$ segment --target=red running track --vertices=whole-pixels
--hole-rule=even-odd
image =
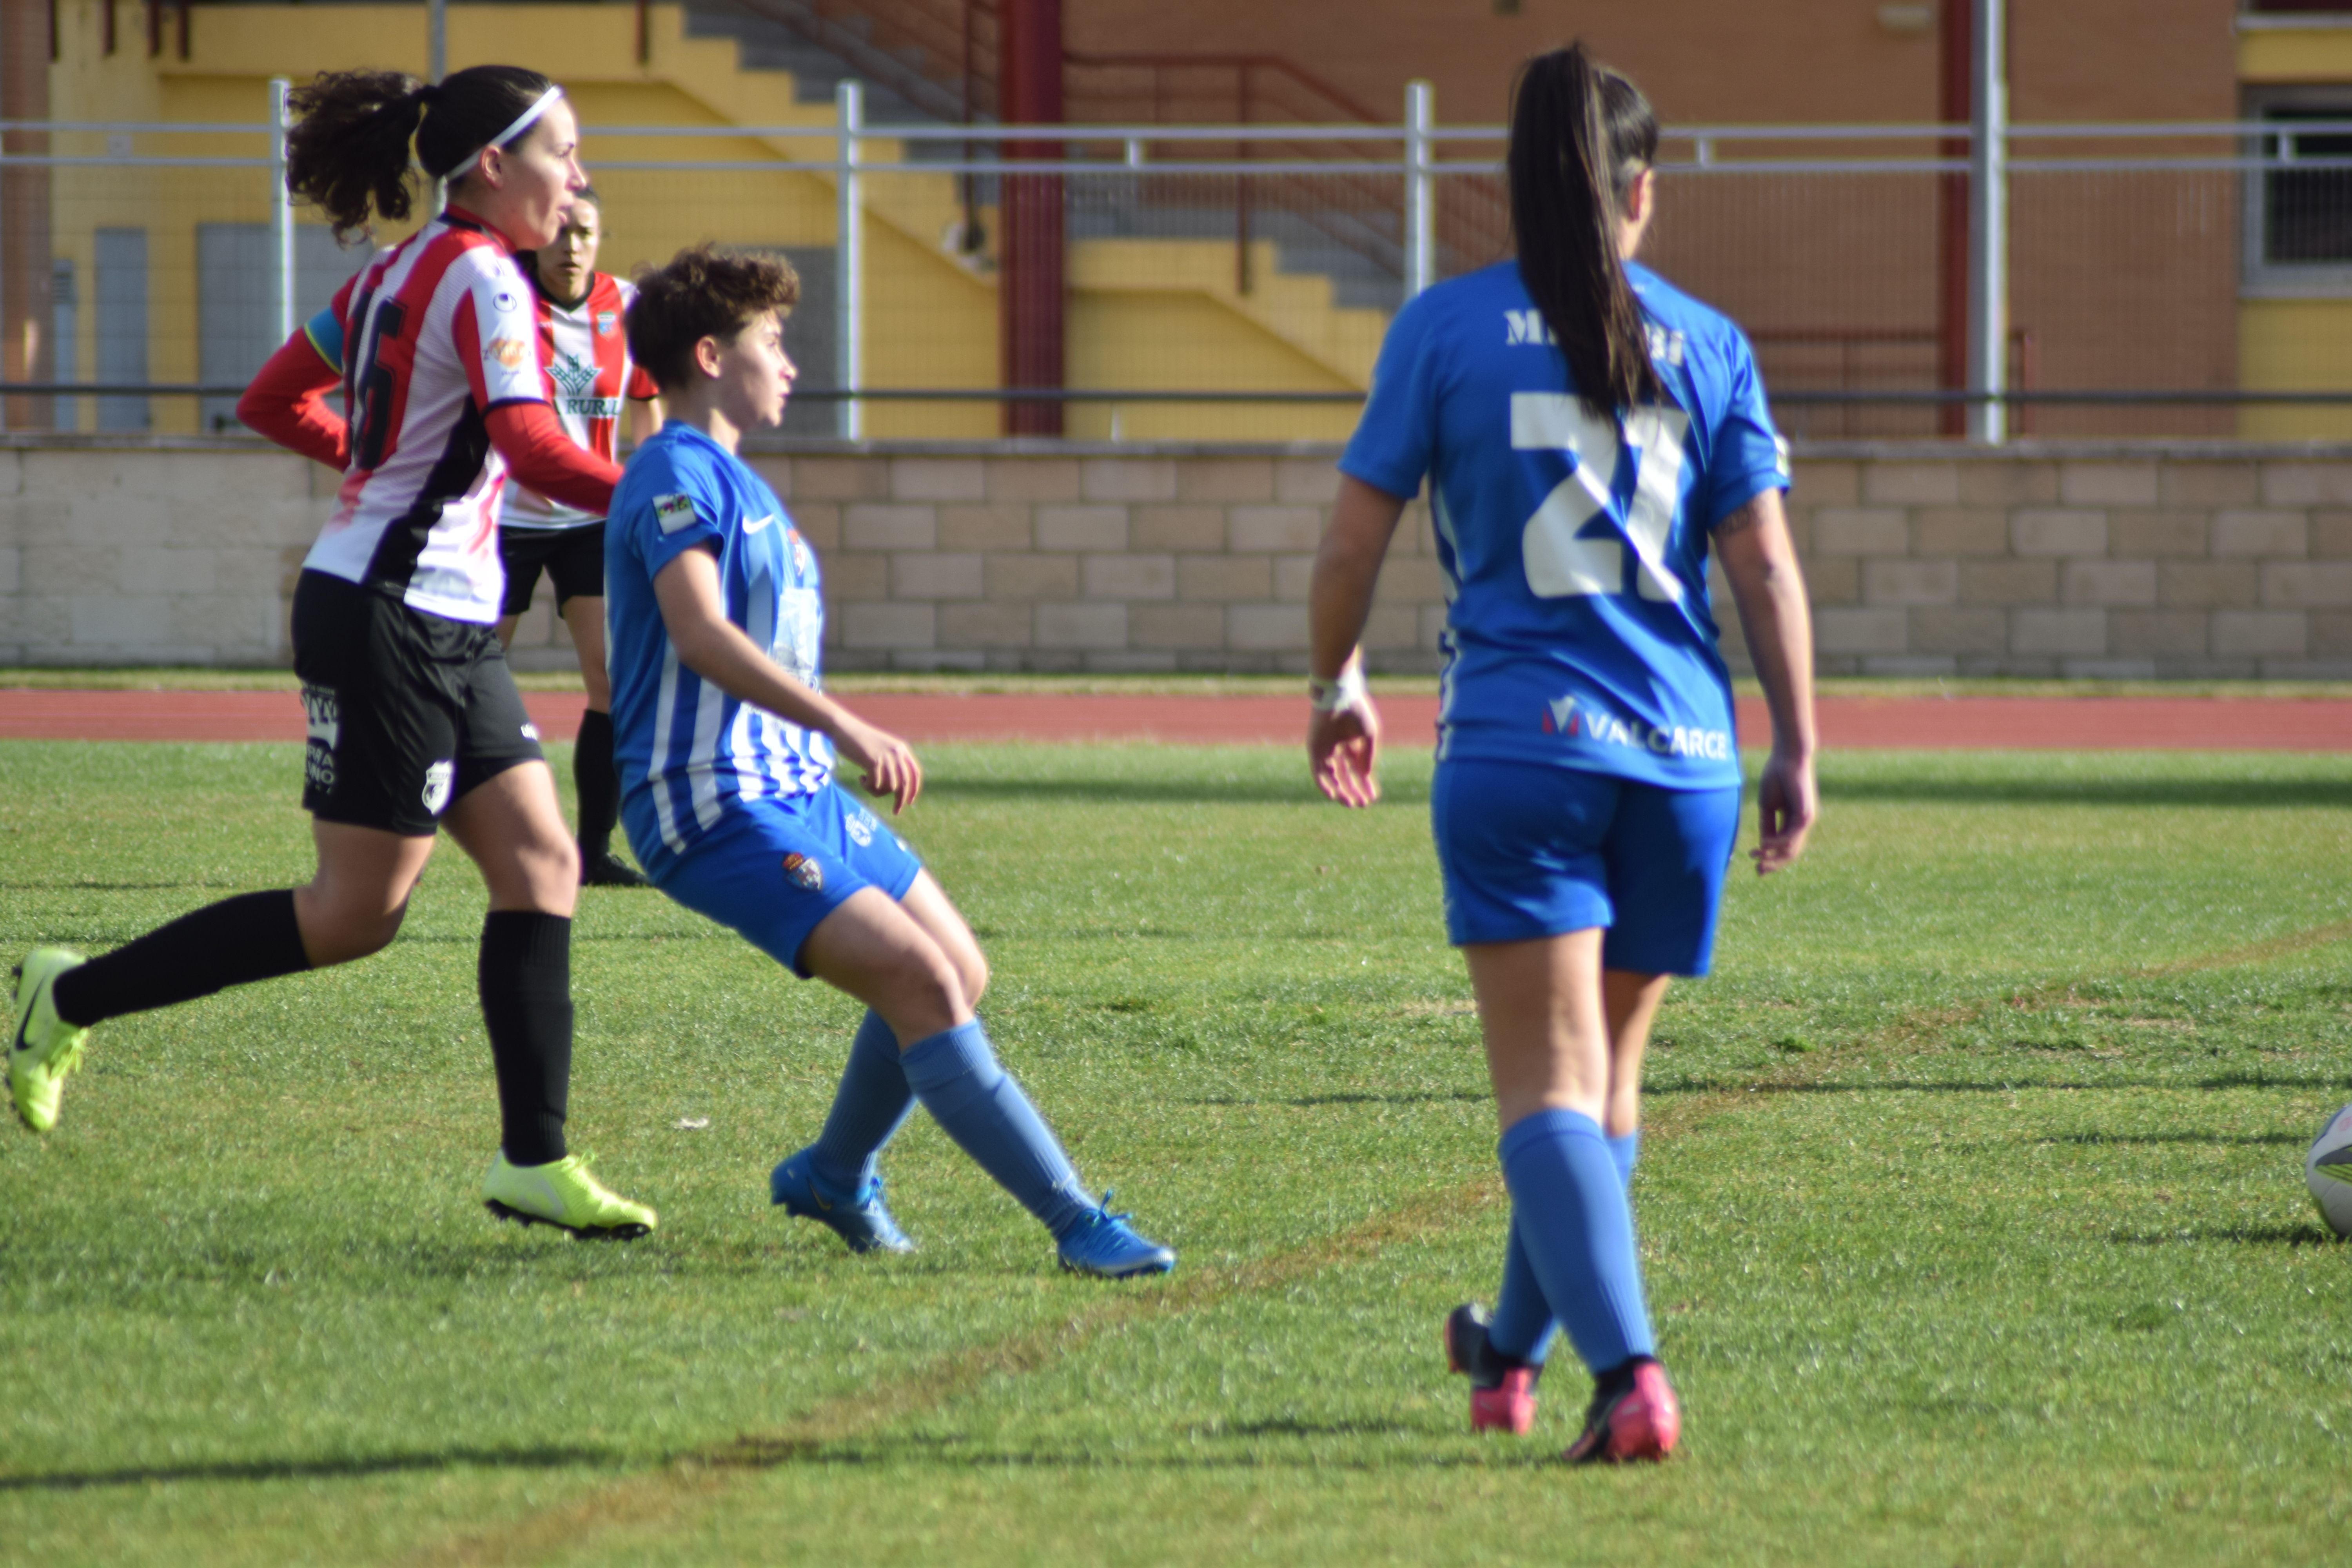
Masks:
[[[2352,701],[2285,699],[1962,699],[1824,698],[1818,705],[1824,745],[1843,749],[2263,750],[2317,752],[2352,750]],[[1306,709],[1302,698],[1265,697],[866,693],[845,699],[863,716],[913,741],[1150,741],[1185,744],[1228,742],[1297,743],[1303,740]],[[167,741],[299,741],[306,731],[301,703],[292,691],[129,691],[0,689],[0,738]],[[1436,699],[1398,696],[1381,703],[1389,736],[1400,743],[1424,744],[1433,740]],[[577,694],[528,693],[527,705],[548,739],[574,735],[585,700]],[[1770,732],[1761,702],[1740,702],[1741,733],[1755,744]]]

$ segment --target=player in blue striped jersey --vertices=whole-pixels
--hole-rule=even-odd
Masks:
[[[1139,1236],[1086,1191],[1045,1121],[998,1062],[973,1009],[987,981],[987,963],[963,919],[899,837],[834,781],[837,761],[861,771],[867,789],[902,810],[921,790],[920,766],[909,747],[822,694],[822,611],[816,558],[772,490],[736,454],[743,434],[780,424],[794,370],[782,350],[782,316],[797,297],[797,279],[784,264],[704,248],[686,251],[641,282],[626,327],[632,353],[659,384],[672,417],[638,450],[614,498],[606,532],[607,618],[624,826],[652,882],[683,904],[735,929],[797,974],[822,978],[868,1005],[832,1110],[817,1140],[774,1167],[770,1195],[791,1213],[820,1220],[857,1251],[910,1249],[884,1203],[878,1156],[919,1100],[951,1138],[1049,1228],[1066,1268],[1111,1279],[1168,1271],[1174,1252]]]
[[[1570,1460],[1663,1459],[1679,1441],[1679,1405],[1655,1353],[1625,1189],[1636,1154],[1640,1068],[1649,1027],[1672,976],[1706,973],[1741,798],[1732,697],[1706,589],[1709,553],[1723,563],[1773,715],[1772,752],[1760,780],[1759,871],[1795,860],[1815,813],[1808,606],[1780,502],[1790,478],[1749,346],[1732,322],[1632,263],[1653,211],[1657,125],[1639,89],[1573,47],[1529,61],[1515,93],[1508,164],[1517,258],[1432,288],[1400,311],[1386,340],[1312,580],[1312,765],[1326,794],[1352,806],[1370,803],[1378,730],[1355,650],[1381,563],[1404,504],[1426,480],[1449,605],[1433,814],[1450,938],[1465,952],[1485,1037],[1514,1219],[1494,1317],[1465,1305],[1446,1324],[1449,1362],[1473,1381],[1473,1426],[1526,1432],[1555,1321],[1595,1374],[1595,1393]]]

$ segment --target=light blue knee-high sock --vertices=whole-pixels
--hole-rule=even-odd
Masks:
[[[1610,1370],[1633,1357],[1654,1354],[1654,1343],[1643,1299],[1630,1207],[1619,1168],[1598,1123],[1579,1112],[1554,1110],[1526,1117],[1506,1132],[1497,1149],[1514,1203],[1515,1227],[1536,1282],[1587,1366],[1597,1372]]]
[[[1526,1254],[1516,1215],[1510,1227],[1503,1280],[1488,1331],[1488,1343],[1506,1356],[1540,1366],[1548,1355],[1556,1321]],[[1640,1138],[1639,1131],[1605,1140],[1622,1182],[1628,1188],[1638,1162]]]
[[[1097,1205],[1080,1186],[1076,1173],[1054,1135],[1015,1082],[999,1065],[982,1025],[976,1019],[914,1043],[901,1053],[900,1063],[909,1086],[946,1132],[1058,1238]]]
[[[835,1201],[856,1201],[876,1173],[879,1155],[918,1102],[902,1068],[897,1037],[879,1014],[869,1009],[854,1038],[848,1059],[827,1119],[810,1153],[814,1174]]]

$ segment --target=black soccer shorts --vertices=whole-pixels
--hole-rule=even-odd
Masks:
[[[569,528],[499,528],[499,550],[507,579],[500,610],[503,616],[519,616],[529,609],[542,568],[552,584],[558,613],[573,597],[604,597],[604,523],[600,521]]]
[[[386,591],[309,570],[299,578],[292,615],[293,655],[309,721],[302,805],[320,820],[378,828],[409,837],[432,837],[447,805],[509,767],[544,758],[537,731],[522,704],[494,628],[415,610]]]

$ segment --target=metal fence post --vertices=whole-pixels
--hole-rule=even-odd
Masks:
[[[837,241],[835,257],[836,372],[840,391],[853,395],[862,384],[862,201],[859,140],[863,123],[863,89],[860,81],[843,79],[836,86],[838,135],[837,184]],[[863,434],[862,405],[856,396],[845,396],[840,403],[839,432],[845,439],[860,439]]]
[[[2007,384],[2008,110],[2005,73],[2005,0],[1978,0],[1974,7],[1972,114],[1970,156],[1969,384],[1975,391],[1997,395],[1970,405],[1967,426],[1971,440],[1995,446],[2006,440],[2008,423],[2007,405],[1999,397]]]
[[[1433,125],[1433,87],[1426,80],[1413,80],[1407,85],[1404,132],[1404,294],[1409,300],[1436,282],[1436,201],[1431,154],[1430,132]]]
[[[296,247],[293,199],[287,182],[289,79],[275,78],[269,83],[271,108],[271,229],[276,342],[281,343],[292,336],[297,327]]]

